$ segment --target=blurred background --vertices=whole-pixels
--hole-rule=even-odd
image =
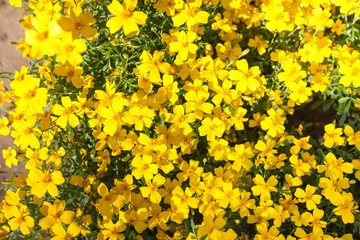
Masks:
[[[24,37],[24,30],[18,22],[23,16],[22,10],[12,7],[8,2],[8,0],[0,0],[0,72],[11,72],[20,71],[21,66],[28,66],[28,61],[21,56],[21,52],[16,50],[16,44],[11,44],[11,42],[19,43],[21,38]],[[3,158],[2,157],[2,150],[7,148],[13,143],[10,136],[0,136],[0,166],[1,164],[0,173],[0,191],[7,187],[8,184],[6,182],[11,176],[10,172],[16,172],[20,173],[24,171],[24,167],[21,161],[18,166],[14,166],[10,169],[6,166]],[[3,118],[6,114],[0,110],[0,117]],[[1,79],[0,82],[4,80],[6,86],[10,85],[7,80]]]

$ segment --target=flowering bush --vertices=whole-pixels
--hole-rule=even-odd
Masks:
[[[12,177],[11,186],[0,202],[0,239],[13,239],[17,236],[27,239],[169,239],[269,239],[306,240],[359,239],[360,215],[358,205],[360,198],[360,126],[359,121],[360,95],[360,2],[356,0],[262,0],[151,0],[95,1],[73,0],[53,1],[49,0],[29,1],[9,0],[16,7],[23,7],[28,14],[20,22],[25,31],[25,36],[16,47],[24,56],[32,59],[31,65],[12,75],[3,75],[11,80],[10,87],[1,86],[1,105],[6,106],[7,116],[0,120],[0,134],[13,136],[14,146],[2,151],[7,166],[17,165],[19,160],[25,163],[26,173]]]

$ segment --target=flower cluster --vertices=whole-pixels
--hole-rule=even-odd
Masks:
[[[359,32],[360,2],[356,0],[291,1],[287,0],[114,0],[110,1],[60,0],[22,1],[10,0],[10,4],[27,9],[27,15],[20,21],[25,33],[17,47],[24,57],[32,59],[32,65],[6,77],[11,81],[8,89],[2,82],[0,104],[6,107],[7,115],[0,120],[0,134],[13,137],[13,146],[2,152],[8,167],[24,161],[26,172],[12,178],[10,187],[0,201],[0,239],[11,239],[20,235],[27,239],[49,238],[53,240],[80,239],[169,239],[341,240],[359,239],[360,135],[359,112],[360,104],[360,41]]]

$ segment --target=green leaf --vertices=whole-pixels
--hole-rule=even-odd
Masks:
[[[346,120],[347,112],[344,112],[341,117],[339,121],[340,126],[344,124],[345,120]]]
[[[349,98],[350,97],[345,97],[338,100],[339,103],[343,103],[347,101]]]
[[[235,112],[234,108],[230,105],[228,105],[228,107],[230,111],[232,116],[234,117],[235,116]]]
[[[191,218],[190,222],[191,228],[194,234],[196,231],[195,224],[193,218]]]

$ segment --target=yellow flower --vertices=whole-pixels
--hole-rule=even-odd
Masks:
[[[16,71],[15,72],[13,79],[10,84],[10,87],[14,89],[17,89],[17,86],[21,86],[26,80],[26,78],[33,78],[33,76],[27,74],[28,70],[28,68],[24,66],[22,66],[20,72]]]
[[[180,186],[176,186],[172,191],[172,196],[170,200],[172,206],[180,206],[177,210],[177,212],[186,216],[188,216],[190,210],[189,207],[194,209],[198,209],[199,207],[199,200],[197,197],[193,197],[194,191],[187,187],[184,191]]]
[[[278,108],[276,110],[273,108],[272,108],[267,111],[267,112],[269,116],[265,117],[266,118],[262,121],[261,122],[261,127],[263,130],[267,130],[267,134],[272,137],[276,137],[276,136],[281,134],[284,133],[285,129],[284,125],[283,125],[286,119],[287,118],[281,116],[285,113],[284,112],[282,109]]]
[[[238,56],[243,56],[247,54],[250,51],[247,49],[243,51],[242,50],[239,44],[237,42],[233,47],[233,44],[229,41],[227,41],[223,44],[219,43],[215,46],[218,57],[222,60],[227,59],[231,61],[234,61],[240,57]]]
[[[161,84],[162,80],[160,76],[160,72],[164,74],[169,74],[170,66],[170,64],[165,62],[161,62],[163,59],[165,55],[164,54],[166,53],[155,50],[153,56],[148,52],[145,49],[140,56],[140,60],[142,63],[136,68],[138,69],[140,73],[149,73],[149,78],[151,82],[152,83],[157,84]]]
[[[223,134],[225,130],[225,126],[224,122],[219,119],[215,117],[216,118],[211,119],[207,117],[203,121],[202,119],[201,125],[199,128],[199,135],[202,136],[207,136],[207,140],[210,141],[214,141],[216,137],[222,137]]]
[[[169,16],[173,16],[175,13],[175,9],[180,9],[182,8],[184,3],[183,1],[175,0],[158,0],[154,6],[154,7],[158,9],[159,13],[167,12],[165,13]]]
[[[47,192],[54,198],[59,195],[58,194],[58,190],[57,185],[59,185],[65,182],[65,180],[62,175],[63,174],[59,171],[55,171],[50,173],[50,171],[46,171],[42,172],[41,170],[35,168],[31,168],[33,169],[30,169],[29,174],[27,180],[27,184],[32,187],[31,188],[31,194],[32,194],[39,198],[43,197],[46,193]]]
[[[269,224],[268,220],[272,217],[268,216],[266,216],[266,217],[262,215],[263,211],[263,209],[258,207],[256,208],[254,208],[253,213],[254,211],[254,215],[249,215],[247,221],[247,223],[252,224],[257,224],[255,225],[264,224],[269,225]]]
[[[132,175],[137,179],[139,179],[143,177],[146,181],[150,181],[153,177],[153,175],[158,173],[158,167],[157,165],[152,163],[153,161],[153,157],[150,155],[146,155],[146,154],[142,157],[135,157],[132,161],[132,166],[134,167],[132,171]]]
[[[23,205],[21,205],[19,209],[15,209],[13,213],[14,217],[9,220],[8,223],[12,231],[14,231],[20,227],[20,229],[21,233],[25,235],[30,234],[30,229],[34,227],[34,221],[33,217],[30,216],[28,207]]]
[[[309,19],[309,23],[307,23],[311,26],[314,26],[315,29],[322,30],[326,27],[330,28],[333,21],[332,19],[328,19],[331,17],[331,14],[328,9],[324,9],[319,6],[320,7],[314,7],[311,11],[310,9],[311,13]]]
[[[171,75],[167,75],[166,73],[163,77],[163,83],[162,81],[163,86],[159,89],[156,95],[156,99],[157,98],[159,102],[163,103],[167,101],[169,101],[173,106],[179,98],[177,94],[180,91],[178,87],[178,82],[176,81],[174,81],[174,77]]]
[[[52,240],[66,240],[75,238],[76,236],[80,234],[81,229],[79,225],[78,224],[73,222],[68,227],[66,231],[65,230],[62,226],[60,226],[56,228],[53,229],[55,236],[50,239]]]
[[[156,150],[157,156],[155,159],[155,161],[161,170],[166,174],[167,174],[173,170],[174,168],[173,164],[172,162],[177,159],[178,159],[178,157],[176,149],[171,149],[165,152],[157,151]]]
[[[327,222],[320,220],[322,219],[324,215],[324,211],[316,208],[313,210],[313,214],[310,217],[309,222],[310,220],[310,224],[309,225],[313,227],[313,232],[315,233],[319,232],[323,233],[322,227],[323,228],[325,228],[327,226]]]
[[[316,232],[312,232],[308,234],[301,228],[296,228],[296,229],[295,233],[294,233],[296,237],[299,237],[297,238],[303,240],[310,239],[321,239],[323,235],[321,231]]]
[[[220,231],[216,229],[215,229],[211,235],[212,237],[212,239],[216,239],[229,240],[234,240],[238,237],[236,233],[233,229],[229,228],[226,232],[224,231]],[[187,238],[187,240],[190,239],[194,239],[192,238]],[[238,236],[241,238],[242,235]],[[191,236],[190,234],[189,236]]]
[[[265,17],[266,20],[270,20],[266,24],[266,28],[273,32],[278,29],[278,32],[286,31],[290,31],[294,28],[294,24],[293,23],[289,23],[290,19],[289,14],[286,10],[285,12],[283,5],[276,5],[271,8],[271,10],[266,12]]]
[[[360,179],[360,160],[358,159],[353,159],[351,163],[352,164],[354,169],[358,169],[357,170],[355,173],[355,179],[356,177],[359,181]]]
[[[27,75],[24,80],[12,85],[15,89],[14,94],[18,98],[16,102],[17,106],[16,109],[18,113],[32,114],[39,114],[44,112],[44,108],[47,102],[47,95],[48,93],[46,88],[40,87],[40,78],[35,78],[30,75]]]
[[[337,207],[333,210],[336,216],[341,216],[343,223],[345,224],[354,222],[354,216],[353,212],[358,212],[357,209],[358,207],[354,201],[354,199],[352,193],[342,192],[342,194],[338,193],[340,192],[335,192],[330,199],[331,203]]]
[[[336,34],[340,36],[341,35],[343,34],[343,30],[347,29],[346,28],[346,24],[345,24],[340,20],[342,19],[337,19],[336,22],[333,22],[331,27],[331,31],[336,33]]]
[[[280,205],[275,204],[275,211],[276,213],[274,215],[274,224],[276,227],[280,227],[286,220],[286,219],[290,218],[290,212],[282,208],[284,207]]]
[[[325,128],[324,141],[325,139],[324,143],[325,147],[330,148],[332,148],[335,144],[335,146],[339,146],[343,144],[344,142],[344,138],[340,136],[343,134],[343,133],[341,128],[335,128],[334,124],[330,123],[332,124],[329,124],[325,125],[324,130]]]
[[[322,196],[318,194],[314,194],[316,190],[316,188],[310,185],[307,185],[305,189],[305,192],[303,189],[299,188],[297,188],[294,194],[298,199],[299,202],[302,203],[306,203],[306,206],[308,210],[312,210],[317,208],[317,204],[320,204]]]
[[[103,132],[111,136],[112,136],[121,128],[123,124],[124,106],[127,102],[123,97],[119,96],[115,96],[111,98],[111,99],[109,108],[103,107],[100,108],[100,114],[99,114],[104,120],[104,125]]]
[[[214,17],[215,22],[211,24],[211,26],[212,30],[216,30],[220,29],[226,32],[230,32],[232,30],[231,25],[232,23],[230,19],[226,17],[222,18],[220,13],[216,13],[216,15]]]
[[[10,129],[7,126],[9,122],[7,118],[5,117],[1,119],[0,120],[0,135],[6,136],[10,133]]]
[[[111,219],[112,215],[112,213],[116,213],[117,214],[122,207],[123,205],[124,200],[124,196],[120,195],[119,195],[114,191],[111,188],[110,192],[107,187],[104,183],[101,183],[97,188],[98,193],[102,198],[98,200],[98,211],[104,218],[105,219]]]
[[[22,0],[9,0],[9,4],[12,6],[16,7],[20,7],[18,8],[22,7]]]
[[[120,212],[119,218],[122,222],[127,223],[134,226],[135,230],[139,233],[142,233],[148,226],[148,224],[144,221],[148,219],[148,212],[146,208],[140,208],[136,210],[132,209],[127,210],[124,212]]]
[[[115,224],[111,221],[113,220],[109,220],[102,224],[101,231],[98,235],[98,238],[96,239],[108,239],[108,238],[112,240],[115,239],[125,239],[124,235],[120,233],[126,230],[126,225],[120,220],[118,220]]]
[[[340,83],[346,87],[350,86],[352,83],[355,88],[360,87],[360,61],[358,58],[354,63],[350,65],[344,64],[340,64],[340,67],[339,72],[344,75],[340,80]]]
[[[211,103],[205,101],[209,98],[210,94],[208,90],[208,86],[204,85],[202,81],[198,79],[197,79],[192,83],[188,81],[185,83],[184,88],[187,92],[185,95],[186,102],[184,105],[185,110],[188,114],[190,112],[194,112],[196,118],[202,119],[204,114],[204,113],[211,114],[212,111],[214,107]]]
[[[198,47],[197,45],[193,43],[197,38],[197,34],[195,32],[187,31],[189,32],[182,31],[181,32],[177,32],[173,34],[176,38],[177,39],[169,43],[169,48],[172,53],[178,52],[178,58],[183,61],[187,61],[189,54],[196,54],[197,49],[198,51]]]
[[[94,40],[97,35],[98,34],[96,30],[90,27],[90,25],[94,24],[96,20],[92,17],[92,13],[88,12],[82,13],[82,9],[78,6],[74,7],[70,7],[70,18],[68,17],[63,16],[59,19],[58,23],[64,31],[71,32],[73,36],[73,40],[78,38],[80,33],[85,39],[90,40]]]
[[[253,92],[257,90],[261,85],[259,78],[260,73],[261,73],[259,68],[258,66],[254,66],[250,68],[246,59],[241,59],[243,60],[236,61],[236,64],[237,70],[231,70],[229,74],[229,79],[233,80],[237,83],[236,86],[236,90],[241,92],[239,93],[245,93],[248,89]]]
[[[61,97],[62,106],[58,104],[54,106],[53,111],[54,114],[59,116],[56,121],[56,124],[61,127],[65,129],[66,128],[68,123],[73,128],[79,125],[79,120],[77,116],[73,113],[77,110],[73,107],[73,104],[69,96],[64,96],[66,97]]]
[[[16,193],[11,191],[12,190],[7,190],[5,194],[5,201],[1,202],[3,203],[0,207],[1,212],[0,216],[0,220],[9,219],[15,216],[16,214],[16,210],[17,212],[21,206],[22,208],[22,204],[20,202],[22,196],[20,195],[22,192],[19,188]]]
[[[66,62],[65,65],[55,65],[53,72],[55,74],[61,76],[66,77],[66,82],[70,82],[71,81],[76,88],[80,88],[84,84],[84,80],[82,78],[83,70],[81,67],[72,65],[68,62]]]
[[[58,49],[58,54],[56,58],[56,61],[62,63],[63,65],[67,62],[71,65],[75,67],[76,66],[83,62],[83,57],[82,59],[81,53],[85,52],[87,49],[86,43],[85,43],[84,39],[73,39],[72,34],[66,32],[62,34],[62,41]]]
[[[172,123],[172,124],[169,128],[170,133],[171,132],[180,132],[180,131],[185,135],[189,135],[187,134],[193,133],[193,131],[190,125],[190,123],[194,122],[195,120],[194,114],[186,114],[183,106],[181,105],[175,105],[173,108],[173,114],[169,114],[167,121],[168,122]]]
[[[265,41],[261,40],[261,38],[257,36],[256,35],[254,39],[250,38],[252,39],[249,39],[249,41],[248,46],[251,47],[255,47],[257,50],[259,54],[259,55],[263,55],[266,51],[266,48],[268,48],[268,41]]]
[[[305,212],[301,214],[300,213],[298,210],[295,210],[295,211],[291,217],[291,220],[296,226],[301,227],[302,225],[307,226],[311,217],[311,213],[307,212]]]
[[[290,88],[291,92],[291,93],[289,96],[290,99],[294,101],[297,105],[300,105],[308,100],[311,95],[312,95],[312,91],[310,87],[307,87],[307,83],[304,81],[300,81],[296,84],[292,84]]]
[[[323,178],[325,177],[320,178],[319,185],[319,187],[323,188],[323,189],[321,193],[327,199],[331,199],[334,192],[342,192],[343,189],[347,189],[350,187],[349,180],[350,179],[346,178],[343,177],[339,179],[332,174],[330,174],[329,178]]]
[[[5,239],[6,235],[10,233],[10,228],[6,225],[2,225],[0,228],[0,237],[1,239]]]
[[[307,76],[306,72],[304,71],[299,63],[293,61],[293,59],[291,58],[281,63],[281,66],[284,71],[285,72],[281,72],[277,75],[280,82],[286,81],[285,82],[285,86],[289,88],[293,87],[292,86],[292,85],[297,84],[303,79]]]
[[[274,191],[277,192],[277,188],[275,186],[277,185],[278,181],[275,176],[271,176],[266,183],[264,179],[261,175],[257,174],[253,180],[255,184],[255,186],[251,187],[251,189],[253,192],[254,196],[258,196],[261,195],[260,197],[263,199],[269,199],[270,197],[270,191]]]
[[[17,166],[18,162],[17,158],[16,157],[17,154],[15,149],[13,149],[10,147],[9,146],[7,150],[3,149],[2,151],[3,157],[5,160],[5,165],[9,167],[10,169],[12,165],[13,165]]]
[[[30,52],[30,56],[40,60],[45,54],[51,56],[56,53],[58,44],[59,44],[59,40],[58,35],[62,32],[61,27],[57,24],[55,20],[53,20],[49,17],[45,17],[42,15],[35,17],[31,18],[32,28],[25,31],[25,42],[31,46]]]
[[[29,160],[25,165],[26,170],[27,169],[30,169],[36,167],[40,167],[44,161],[48,159],[48,153],[49,149],[46,147],[41,147],[43,148],[35,149],[34,152],[31,148],[27,148],[26,151],[26,158],[30,159]]]
[[[146,106],[144,107],[136,106],[132,106],[124,117],[125,122],[131,125],[135,125],[135,130],[139,131],[143,131],[144,127],[150,128],[151,125],[155,116],[155,112],[151,109]]]
[[[16,187],[21,188],[26,186],[26,173],[22,173],[19,177],[14,177],[12,183],[12,185]]]
[[[233,209],[237,209],[240,204],[240,189],[238,188],[234,188],[232,183],[225,182],[223,185],[223,189],[218,191],[218,194],[214,193],[214,197],[219,203],[220,207],[224,208],[225,210],[230,204],[230,208]]]
[[[342,178],[344,172],[345,173],[349,174],[353,173],[353,168],[354,168],[352,164],[348,162],[344,162],[344,161],[345,160],[340,157],[337,159],[335,155],[333,153],[329,152],[325,157],[324,165],[318,165],[317,168],[319,173],[321,173],[325,171],[325,176],[328,177],[332,174],[336,177],[338,178]]]
[[[22,149],[24,149],[29,146],[35,149],[41,148],[40,147],[40,143],[37,137],[41,135],[41,131],[39,129],[35,128],[34,127],[36,123],[36,116],[27,119],[26,121],[24,120],[13,122],[12,126],[14,129],[14,131],[12,131],[11,136],[15,138],[18,138],[18,142],[14,143]]]
[[[277,152],[277,150],[273,148],[275,147],[277,143],[273,139],[269,138],[266,140],[266,144],[264,141],[260,140],[258,140],[255,146],[255,148],[258,152],[259,150],[259,157],[261,157],[272,158]]]
[[[185,181],[189,178],[191,180],[193,179],[201,176],[203,172],[203,168],[198,166],[199,165],[199,161],[190,160],[189,163],[185,161],[184,161],[180,164],[179,168],[182,172],[179,173],[175,176],[180,180],[178,181],[183,182]]]
[[[237,95],[237,94],[236,90],[230,88],[233,86],[232,82],[225,80],[223,82],[221,87],[216,85],[213,88],[216,93],[218,93],[212,98],[212,102],[216,105],[214,106],[219,106],[222,102],[223,101],[228,104],[230,103],[232,99],[234,99]],[[245,112],[246,114],[246,110],[245,108]]]
[[[50,203],[45,201],[40,209],[40,211],[45,217],[40,220],[39,224],[42,228],[44,230],[51,228],[51,230],[56,230],[54,229],[61,227],[62,229],[62,223],[69,224],[73,221],[75,213],[72,211],[64,211],[65,207],[65,202],[64,200],[60,201],[61,200],[56,199],[53,205]]]
[[[165,183],[165,179],[161,174],[157,174],[153,177],[152,181],[146,181],[147,187],[140,187],[140,190],[143,197],[148,197],[150,194],[150,201],[153,203],[159,204],[162,198],[161,194],[157,191],[159,187],[163,185]]]
[[[294,173],[295,175],[300,177],[304,175],[304,174],[309,172],[311,168],[310,164],[309,164],[305,162],[301,159],[299,159],[297,155],[292,155],[289,159],[290,162],[292,167],[294,168]]]
[[[257,127],[255,126],[260,126],[261,122],[265,119],[266,115],[265,114],[261,115],[262,114],[258,112],[253,114],[253,119],[250,119],[249,122],[249,127],[252,128]]]
[[[181,26],[185,23],[186,23],[188,28],[190,31],[195,31],[196,33],[197,27],[200,23],[206,24],[208,21],[209,13],[204,11],[199,11],[199,7],[200,8],[202,4],[202,0],[196,0],[194,1],[187,1],[187,3],[183,5],[183,7],[180,11],[179,13],[175,14],[172,18],[175,27]]]
[[[216,161],[220,161],[224,160],[227,161],[228,159],[227,157],[230,151],[229,145],[228,141],[227,141],[223,139],[218,140],[216,139],[213,141],[209,142],[209,147],[208,151],[210,155],[210,156],[214,157],[215,162]]]
[[[309,143],[310,136],[309,136],[298,139],[296,138],[293,139],[294,145],[290,149],[291,154],[296,155],[300,152],[301,149],[308,150],[313,146],[310,144]]]
[[[228,159],[232,161],[234,161],[232,165],[231,169],[237,173],[244,169],[248,171],[250,170],[253,165],[253,162],[249,159],[254,156],[254,154],[251,148],[252,147],[246,146],[243,144],[236,144],[235,147],[235,151],[233,151],[228,155]]]
[[[117,0],[113,0],[111,4],[107,7],[110,12],[115,16],[111,18],[107,21],[106,25],[109,29],[111,34],[118,32],[123,26],[124,33],[126,37],[131,37],[135,36],[139,34],[139,29],[138,25],[144,25],[146,22],[147,16],[145,13],[138,11],[134,11],[137,5],[138,0],[124,0],[121,5]]]
[[[255,209],[255,199],[250,199],[251,195],[251,193],[244,190],[242,190],[240,195],[239,198],[239,204],[232,207],[231,209],[232,211],[236,211],[238,210],[240,214],[240,217],[243,218],[246,216],[250,216],[250,212],[249,209]]]
[[[320,72],[322,73],[317,73],[312,77],[310,81],[311,85],[311,89],[315,92],[325,92],[325,91],[327,88],[327,84],[331,83],[330,82],[329,78],[325,75],[327,74]]]
[[[256,225],[256,228],[259,234],[256,234],[254,240],[258,240],[273,239],[282,239],[284,238],[279,237],[283,235],[278,236],[280,232],[279,231],[276,226],[272,226],[269,230],[268,227],[268,225],[264,223],[262,223]]]
[[[354,131],[352,127],[348,125],[346,125],[344,129],[344,132],[347,137],[347,141],[349,145],[355,145],[355,146],[359,151],[360,149],[360,131],[354,133]]]
[[[197,232],[198,236],[196,237],[201,238],[206,235],[207,235],[209,239],[215,239],[212,237],[214,234],[214,232],[221,230],[226,224],[226,222],[222,216],[219,216],[215,218],[210,215],[206,215],[205,214],[204,219]]]

